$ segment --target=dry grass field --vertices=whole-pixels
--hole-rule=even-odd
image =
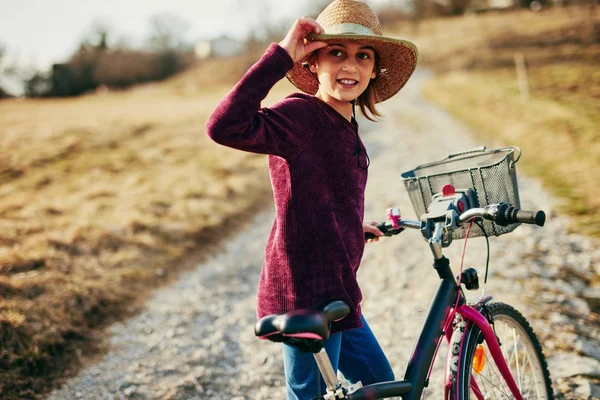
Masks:
[[[471,125],[474,131],[488,147],[504,145],[520,146],[525,154],[519,166],[531,175],[540,177],[546,186],[562,200],[560,212],[572,216],[575,223],[570,230],[600,237],[600,173],[597,168],[600,163],[600,34],[600,8],[589,6],[555,8],[536,13],[527,11],[498,12],[427,21],[419,27],[418,31],[401,29],[401,33],[412,37],[420,49],[423,63],[435,69],[440,74],[425,87],[425,95],[440,104]],[[529,91],[529,101],[522,97],[515,62],[522,55],[526,63],[526,74]]]
[[[249,58],[206,63],[169,81],[117,93],[97,93],[70,100],[7,100],[0,103],[0,391],[2,399],[35,398],[52,386],[53,379],[76,369],[79,352],[90,347],[99,327],[126,314],[153,287],[164,282],[181,270],[191,255],[206,250],[211,238],[232,231],[254,207],[270,194],[265,158],[220,147],[207,140],[204,130],[206,119],[222,95],[250,64]],[[472,124],[489,146],[498,143],[519,145],[527,155],[522,165],[570,202],[563,211],[578,215],[581,226],[588,232],[600,235],[600,175],[595,169],[600,160],[598,69],[600,33],[598,17],[585,9],[569,8],[534,13],[526,11],[482,14],[423,22],[417,32],[396,26],[399,35],[410,37],[420,48],[423,62],[443,73],[426,88],[427,95]],[[515,50],[526,54],[532,99],[525,103],[520,100],[513,64]],[[266,104],[279,99],[292,88],[283,81],[272,93]]]
[[[228,79],[233,82],[247,66],[243,61],[229,72],[209,63],[167,82],[118,93],[99,93],[73,99],[55,100],[9,100],[0,102],[0,341],[0,392],[3,398],[32,398],[46,388],[48,376],[61,374],[66,360],[72,361],[79,348],[89,347],[85,341],[97,326],[122,315],[153,286],[169,279],[190,254],[206,250],[212,236],[224,235],[242,223],[247,212],[268,196],[270,189],[265,158],[224,148],[213,143],[206,137],[204,125],[209,114],[231,84],[220,86]],[[283,82],[282,89],[273,91],[273,99],[281,98],[289,89]]]

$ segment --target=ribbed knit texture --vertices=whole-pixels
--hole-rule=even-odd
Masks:
[[[267,243],[257,296],[257,314],[259,318],[266,315],[310,306],[328,300],[343,300],[350,306],[351,312],[346,318],[333,324],[332,332],[360,327],[360,303],[362,295],[355,276],[364,251],[363,216],[364,212],[364,192],[368,173],[357,165],[356,146],[356,123],[351,123],[331,107],[314,96],[299,93],[291,95],[270,108],[260,108],[260,104],[270,90],[293,66],[293,62],[285,50],[274,43],[215,109],[207,124],[207,133],[215,142],[237,149],[269,155],[269,168],[276,210],[276,217]],[[366,165],[366,151],[360,153],[361,165]]]

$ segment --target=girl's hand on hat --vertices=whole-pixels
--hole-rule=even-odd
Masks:
[[[371,233],[375,235],[376,237],[372,239],[368,239],[367,242],[379,241],[379,237],[384,236],[383,232],[382,232],[375,226],[379,223],[375,222],[372,222],[367,224],[367,223],[363,224],[363,229],[364,233]]]
[[[294,62],[295,63],[301,60],[308,54],[320,48],[326,47],[327,43],[318,41],[312,42],[305,42],[305,37],[313,32],[317,34],[324,32],[323,28],[312,18],[302,17],[296,21],[284,39],[279,44],[282,48],[286,50]]]

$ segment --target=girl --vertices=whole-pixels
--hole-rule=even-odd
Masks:
[[[272,44],[261,58],[220,103],[207,123],[207,133],[216,143],[251,152],[269,154],[269,167],[275,202],[276,216],[267,244],[257,295],[257,314],[259,318],[269,314],[307,307],[328,300],[344,300],[352,310],[347,317],[332,324],[332,335],[324,344],[333,365],[352,383],[360,379],[365,384],[395,379],[390,365],[361,313],[360,303],[362,298],[356,275],[364,249],[364,232],[383,235],[373,224],[363,224],[364,196],[369,159],[358,133],[358,125],[354,117],[355,101],[368,119],[379,116],[374,104],[392,96],[402,88],[415,69],[417,50],[410,42],[383,37],[377,17],[364,2],[356,0],[335,0],[314,20],[305,17],[297,20],[285,38],[278,44]],[[285,344],[283,349],[288,398],[304,400],[324,394],[325,388],[312,355]],[[274,84],[287,74],[289,80],[304,93],[293,94],[270,108],[260,108],[260,104]]]

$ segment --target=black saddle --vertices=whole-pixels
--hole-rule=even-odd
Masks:
[[[255,335],[260,338],[270,340],[274,342],[283,342],[293,346],[304,352],[317,353],[323,346],[322,340],[329,339],[331,323],[342,319],[349,314],[350,310],[349,306],[344,302],[340,300],[337,300],[319,304],[309,308],[294,310],[287,312],[269,315],[262,318],[255,324]]]

